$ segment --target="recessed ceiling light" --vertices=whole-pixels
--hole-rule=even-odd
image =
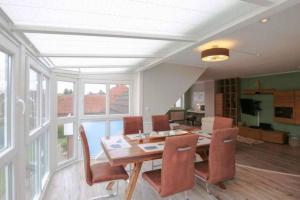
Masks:
[[[259,21],[262,23],[266,23],[270,20],[268,18],[264,18]]]

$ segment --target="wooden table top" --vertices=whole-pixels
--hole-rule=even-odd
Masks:
[[[158,151],[146,152],[139,147],[138,144],[141,144],[139,140],[132,140],[130,139],[126,136],[119,136],[125,140],[132,146],[128,148],[108,149],[104,143],[105,138],[101,138],[101,144],[104,151],[111,165],[114,166],[125,165],[130,163],[141,162],[149,160],[152,160],[161,158],[162,156],[163,151]],[[209,148],[209,144],[202,144],[198,145],[197,146],[197,151],[202,150],[206,150]],[[189,132],[186,134],[195,134],[190,132]],[[164,138],[162,138],[161,141],[164,141]],[[145,143],[147,142],[142,142]]]

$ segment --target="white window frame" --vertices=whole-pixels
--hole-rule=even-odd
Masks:
[[[26,104],[26,108],[28,108],[29,102],[29,73],[30,69],[35,70],[39,74],[38,78],[40,83],[39,86],[39,98],[40,102],[39,107],[39,127],[29,131],[29,113],[27,110],[25,113],[25,142],[26,144],[25,149],[26,149],[35,142],[36,147],[37,165],[37,181],[36,186],[37,192],[35,195],[34,199],[38,199],[42,193],[45,188],[47,179],[49,181],[50,169],[50,152],[48,148],[48,171],[44,177],[40,177],[41,176],[40,171],[40,145],[39,145],[41,137],[45,134],[50,130],[51,121],[50,114],[51,106],[49,101],[48,108],[48,116],[49,114],[48,120],[43,123],[42,116],[42,89],[43,91],[42,80],[43,76],[49,79],[48,86],[49,87],[48,94],[50,95],[50,87],[51,82],[50,75],[50,70],[43,66],[35,60],[29,55],[26,55],[26,71],[25,69],[26,77],[26,90],[25,94]],[[48,134],[48,147],[50,144],[50,138]],[[25,163],[25,169],[26,167],[26,161]],[[42,178],[45,180],[42,182]],[[50,98],[50,96],[47,97]]]
[[[50,102],[50,98],[51,100],[50,94],[51,96],[50,89],[50,76],[51,75],[47,76],[44,74],[43,73],[41,77],[42,81],[44,76],[48,82],[46,90],[45,104],[47,104],[44,106],[47,106],[47,109],[45,109],[45,119],[46,119],[44,123],[42,118],[42,126],[46,126],[45,125],[50,123],[51,114],[50,113],[50,107],[51,109]],[[42,103],[41,101],[41,106],[43,106]],[[43,89],[43,85],[42,86],[42,91]],[[42,84],[44,83],[40,83]]]
[[[100,79],[102,78],[96,79],[97,78],[92,79],[82,78],[79,83],[79,94],[78,98],[80,103],[78,104],[79,112],[79,122],[82,123],[87,122],[91,122],[104,121],[105,123],[105,136],[109,138],[110,130],[110,121],[115,120],[121,120],[124,118],[123,117],[132,115],[133,111],[133,81],[128,78],[128,79],[123,80],[111,78],[110,80]],[[105,114],[93,115],[85,115],[84,112],[84,88],[85,84],[105,84],[106,86],[106,110]],[[109,96],[110,98],[110,88],[108,87],[112,84],[122,84],[129,85],[129,101],[128,99],[129,107],[129,113],[125,114],[111,114],[109,113],[110,107]],[[78,151],[78,155],[81,155],[81,145],[77,147]],[[100,155],[104,152],[102,151],[97,155]]]
[[[79,127],[78,124],[78,96],[78,79],[76,76],[68,75],[64,76],[60,75],[58,77],[58,74],[55,78],[55,88],[53,93],[54,95],[55,108],[56,108],[54,112],[55,120],[55,147],[57,147],[57,137],[58,125],[68,123],[73,123],[74,136],[73,151],[73,157],[67,160],[60,162],[58,160],[58,153],[56,150],[55,158],[56,164],[56,168],[60,169],[73,163],[78,157],[77,152],[78,154],[77,148],[78,144],[77,146],[78,140],[75,138],[78,138],[78,131],[77,131]],[[57,91],[58,81],[69,82],[73,82],[74,86],[73,91],[73,115],[69,117],[58,117],[57,114],[57,103],[58,105],[57,98]]]
[[[50,123],[50,117],[44,124],[42,121],[42,85],[43,84],[39,84],[39,93],[40,93],[39,97],[40,101],[39,108],[39,114],[38,112],[39,116],[40,114],[39,121],[40,126],[32,130],[29,130],[29,112],[26,112],[26,116],[24,117],[28,120],[26,120],[26,133],[28,134],[26,137],[26,144],[30,143],[37,138],[48,129],[49,129]],[[26,106],[28,109],[29,101],[29,72],[31,68],[39,73],[39,79],[40,83],[42,83],[42,78],[43,76],[47,77],[49,81],[49,86],[50,84],[50,71],[41,66],[40,64],[31,58],[32,57],[27,56],[26,59],[26,95],[25,93],[26,99]],[[49,111],[48,115],[50,115],[50,103],[49,106]]]
[[[17,113],[18,109],[16,107],[17,97],[19,90],[19,86],[17,83],[20,72],[19,73],[20,67],[20,54],[18,46],[13,42],[8,37],[1,33],[0,34],[0,51],[9,55],[10,57],[10,64],[9,91],[10,100],[8,104],[10,111],[8,114],[8,118],[10,122],[8,129],[10,131],[9,135],[10,139],[8,142],[10,143],[8,147],[0,153],[0,168],[7,166],[9,166],[10,170],[9,176],[10,188],[8,188],[11,196],[9,197],[13,200],[15,200],[18,192],[16,183],[19,179],[18,180],[17,170],[19,169],[17,166],[18,157],[17,153],[21,148],[22,142],[21,144],[20,140],[16,141],[16,132],[22,131],[22,127],[16,127],[15,124],[16,120],[20,120],[23,116]]]
[[[133,84],[131,80],[109,80],[95,79],[91,80],[83,79],[80,82],[79,101],[81,102],[79,105],[79,109],[80,119],[88,120],[97,119],[105,119],[112,118],[110,119],[118,118],[122,118],[122,117],[131,115],[133,110],[132,107],[133,102],[132,104],[133,97],[132,92],[133,88]],[[106,85],[106,110],[105,114],[93,115],[85,115],[84,112],[84,88],[85,84],[102,84]],[[128,99],[129,107],[129,112],[125,114],[111,114],[109,113],[110,109],[110,90],[109,86],[113,84],[120,84],[129,85],[129,101]]]

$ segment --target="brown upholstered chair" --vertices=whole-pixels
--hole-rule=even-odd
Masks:
[[[170,129],[169,119],[168,115],[153,115],[152,118],[152,127],[153,131],[159,132],[160,131],[169,131]]]
[[[201,121],[202,121],[201,129],[206,131],[210,131],[218,129],[231,128],[232,128],[233,124],[233,120],[234,119],[225,117],[221,117],[215,116],[217,117],[203,117]]]
[[[86,135],[83,126],[80,126],[80,130],[79,128],[82,144],[84,160],[85,176],[87,184],[91,186],[97,183],[105,182],[109,181],[118,180],[124,180],[126,181],[129,177],[125,170],[122,166],[117,166],[113,167],[108,163],[107,162],[103,163],[90,164],[90,156],[89,147]],[[111,197],[117,195],[117,193],[113,194],[109,194],[104,196],[97,197],[98,200],[99,199]]]
[[[225,189],[225,185],[221,182],[234,178],[235,174],[235,148],[238,130],[238,128],[228,128],[226,129],[218,129],[213,131],[212,136],[211,142],[209,150],[209,157],[208,161],[203,162],[199,162],[195,164],[195,175],[206,182],[206,188],[209,193],[208,184],[217,184],[223,189]]]
[[[162,169],[159,169],[145,172],[142,174],[143,180],[145,180],[158,192],[161,197],[164,197],[176,194],[176,193],[185,192],[193,188],[194,184],[194,166],[195,154],[198,137],[198,135],[194,134],[188,135],[167,137],[165,141],[165,145],[163,154]]]
[[[152,118],[152,130],[156,132],[164,131],[168,131],[171,130],[169,122],[169,118],[168,115],[153,115]],[[160,164],[158,164],[156,165],[154,161],[156,160],[152,160],[152,170],[157,167],[160,167]]]
[[[233,124],[233,120],[232,118],[222,117],[215,117],[213,126],[213,130],[219,129],[232,128]]]
[[[143,117],[141,116],[131,116],[129,117],[124,117],[123,120],[123,131],[124,135],[130,134],[134,134],[139,133],[140,130],[142,134],[143,132]]]

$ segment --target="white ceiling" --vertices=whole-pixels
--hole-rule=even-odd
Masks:
[[[177,51],[198,42],[205,36],[213,33],[221,27],[226,27],[236,21],[268,9],[274,5],[286,1],[284,0],[190,0],[66,0],[2,0],[0,3],[1,7],[14,24],[13,31],[24,33],[38,50],[40,54],[39,56],[48,58],[55,67],[81,67],[98,66],[103,69],[116,66],[125,67],[131,70],[138,70],[155,64]],[[63,65],[57,65],[57,60],[64,61]],[[80,62],[74,57],[81,57]]]
[[[230,50],[230,58],[228,61],[216,63],[206,63],[201,61],[200,52],[194,48],[187,49],[169,58],[166,62],[171,63],[182,64],[203,67],[207,68],[206,72],[201,76],[200,80],[217,79],[231,77],[243,77],[256,75],[300,70],[300,4],[299,4],[272,15],[268,16],[270,21],[266,23],[262,23],[257,20],[250,24],[231,31],[229,28],[226,33],[223,33],[209,39],[212,41],[218,41],[210,45],[206,45],[206,48],[211,48],[213,45],[218,44],[222,47],[228,47]]]

